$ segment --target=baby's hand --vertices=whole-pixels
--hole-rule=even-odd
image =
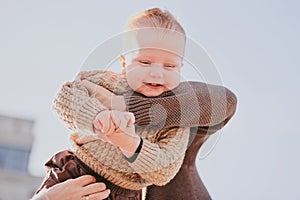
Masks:
[[[126,110],[126,106],[125,101],[123,96],[117,96],[115,95],[107,89],[103,87],[91,82],[87,80],[82,80],[82,85],[88,90],[90,95],[95,98],[99,100],[105,107],[111,110],[117,110],[124,111]]]
[[[103,111],[102,111],[98,114],[93,122],[94,128],[99,131],[103,133],[107,136],[117,132],[123,132],[131,135],[132,133],[131,132],[133,131],[128,130],[128,128],[132,128],[134,123],[135,119],[133,114],[128,112],[123,112],[115,110],[111,111],[112,110],[105,110]]]
[[[133,114],[128,112],[124,112],[113,110],[106,110],[99,113],[96,117],[93,123],[94,125],[95,131],[98,135],[102,135],[105,137],[106,141],[117,147],[119,147],[125,156],[130,157],[133,155],[137,148],[140,143],[140,138],[135,132],[135,128],[134,123],[135,119]]]

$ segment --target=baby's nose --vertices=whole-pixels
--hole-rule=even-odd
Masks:
[[[163,73],[163,71],[162,66],[155,64],[157,65],[154,65],[150,67],[149,75],[152,77],[158,78],[162,77]]]

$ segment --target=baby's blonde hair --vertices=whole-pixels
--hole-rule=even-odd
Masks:
[[[164,28],[170,30],[176,31],[184,35],[185,36],[186,35],[184,30],[182,26],[181,25],[170,12],[165,10],[161,10],[160,8],[152,8],[139,13],[132,18],[128,21],[127,28],[130,30],[134,30],[140,28],[146,28],[150,27],[159,28]]]
[[[127,34],[125,45],[126,52],[130,52],[132,49],[136,49],[139,45],[138,45],[136,40],[137,34],[137,30],[142,29],[148,32],[148,28],[153,28],[163,32],[163,33],[167,33],[174,32],[176,36],[183,39],[183,46],[186,42],[186,35],[184,30],[181,25],[170,12],[166,10],[162,10],[159,8],[152,8],[138,13],[129,19],[124,29],[127,30],[128,36]],[[125,53],[126,56],[128,60],[132,60],[133,54],[129,53]],[[125,60],[123,58],[122,66],[126,66]],[[185,50],[183,50],[179,55],[183,55]],[[136,50],[131,52],[136,53]],[[167,32],[164,31],[167,30]]]

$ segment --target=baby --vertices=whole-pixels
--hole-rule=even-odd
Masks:
[[[111,191],[110,199],[122,198],[129,199],[141,199],[141,189],[151,185],[165,185],[175,176],[181,166],[188,143],[190,126],[199,126],[205,124],[208,117],[201,119],[199,109],[205,109],[205,105],[200,108],[195,107],[196,112],[191,111],[187,120],[183,119],[183,123],[165,118],[161,126],[154,122],[167,113],[167,117],[170,117],[170,110],[180,110],[180,106],[173,94],[182,93],[192,86],[188,84],[180,83],[180,72],[182,65],[182,55],[184,54],[185,34],[183,29],[170,13],[164,12],[159,9],[149,9],[130,22],[138,49],[132,56],[131,64],[125,65],[122,75],[108,71],[98,71],[81,72],[76,80],[63,86],[56,99],[54,107],[58,114],[69,126],[74,131],[80,132],[96,133],[101,139],[81,145],[74,144],[73,152],[65,151],[56,154],[46,165],[51,169],[41,188],[46,188],[70,178],[74,178],[86,174],[94,175],[98,181],[104,182]],[[108,89],[118,95],[124,95],[128,107],[136,111],[134,116],[127,112],[108,110],[96,97],[94,92],[100,89],[94,86],[101,86]],[[191,104],[199,106],[199,100],[203,94],[205,84],[192,83],[200,90],[184,98],[183,104],[187,102]],[[160,114],[149,117],[149,110],[154,102],[160,102],[164,108]],[[209,121],[216,124],[222,123],[224,116]],[[228,113],[225,105],[226,115],[233,115],[235,107]],[[134,127],[134,121],[141,126]],[[139,108],[137,112],[133,107]]]

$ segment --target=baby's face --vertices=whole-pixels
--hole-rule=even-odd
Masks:
[[[130,87],[134,90],[148,97],[154,97],[159,95],[165,92],[173,89],[179,85],[180,81],[180,72],[182,64],[182,58],[175,54],[168,51],[154,48],[149,48],[147,49],[142,49],[133,55],[132,61],[133,62],[126,67],[126,75],[127,81]]]
[[[182,64],[182,57],[184,53],[185,43],[185,36],[178,32],[166,29],[152,28],[143,28],[133,31],[132,41],[136,46],[137,51],[132,54],[132,61],[126,68],[126,77],[130,87],[137,92],[149,97],[155,97],[178,86],[180,82],[180,72]]]

